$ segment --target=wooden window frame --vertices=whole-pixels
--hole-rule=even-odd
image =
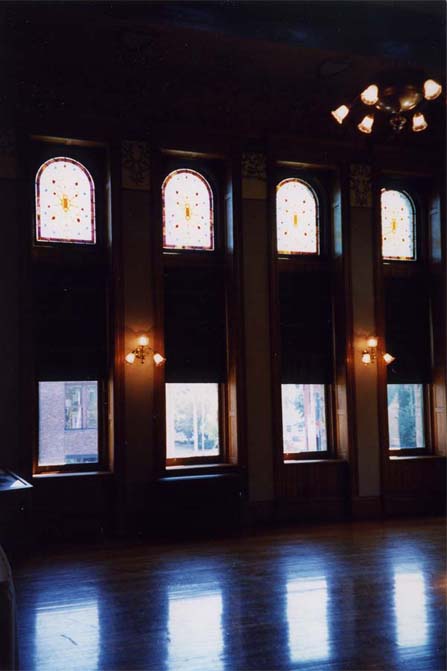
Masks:
[[[107,381],[102,379],[91,380],[87,379],[81,381],[83,382],[97,382],[98,388],[98,424],[97,428],[98,436],[98,460],[94,462],[74,464],[61,464],[39,465],[39,427],[40,423],[38,393],[39,383],[55,381],[66,383],[77,382],[80,380],[58,380],[42,379],[35,382],[36,413],[34,419],[36,430],[36,436],[33,454],[33,475],[55,473],[53,474],[68,473],[80,473],[102,471],[106,471],[108,466],[109,440],[109,433],[107,425],[108,411],[108,395],[106,389]]]
[[[281,393],[281,366],[279,308],[279,275],[284,272],[308,272],[310,277],[313,273],[333,273],[333,263],[331,251],[333,247],[333,237],[330,222],[330,208],[328,188],[325,177],[318,174],[323,171],[299,167],[286,167],[277,161],[272,167],[272,176],[270,189],[271,197],[271,286],[272,322],[273,340],[277,342],[273,346],[275,400],[274,411],[277,416],[275,422],[278,432],[278,462],[283,465],[314,460],[326,460],[336,458],[336,436],[334,411],[335,405],[335,383],[324,383],[325,393],[325,407],[327,442],[327,450],[295,453],[284,453]],[[318,242],[318,253],[305,253],[301,252],[286,254],[277,251],[276,194],[277,186],[287,178],[297,178],[311,189],[316,199],[316,207]],[[333,312],[334,297],[331,295],[331,311]],[[332,341],[334,338],[334,322],[332,328]]]
[[[391,278],[419,278],[423,281],[428,276],[428,235],[426,229],[428,202],[427,186],[423,186],[419,177],[411,177],[405,179],[394,176],[382,177],[378,191],[379,197],[378,212],[379,216],[380,246],[379,259],[382,281]],[[381,205],[380,197],[382,189],[399,191],[408,197],[413,209],[413,230],[415,238],[415,257],[411,259],[391,259],[382,257],[382,228]],[[388,458],[427,456],[433,454],[432,431],[431,383],[407,382],[407,384],[423,384],[423,419],[425,447],[394,449],[390,449],[389,440],[387,394],[388,379],[385,366],[383,379],[385,383],[384,399],[385,403],[383,423],[386,431],[386,451]],[[384,343],[386,343],[386,325],[384,321]]]
[[[35,268],[37,272],[44,268],[55,270],[68,268],[80,272],[84,268],[98,278],[98,282],[104,283],[104,299],[106,303],[106,317],[104,346],[107,350],[107,369],[103,375],[87,375],[81,373],[77,376],[61,374],[57,376],[38,376],[35,372],[32,392],[33,420],[32,443],[32,474],[66,474],[105,472],[110,470],[112,460],[111,449],[111,420],[112,384],[111,353],[113,349],[113,338],[109,326],[112,314],[112,308],[110,299],[111,233],[107,180],[110,167],[110,157],[108,147],[104,142],[58,138],[37,135],[30,138],[29,153],[33,155],[28,167],[29,185],[29,219],[32,232],[28,237],[30,244],[29,252],[30,268]],[[98,462],[39,466],[39,407],[38,388],[39,382],[49,381],[74,382],[79,381],[97,381],[98,387]],[[68,155],[74,154],[76,158],[88,171],[92,177],[95,190],[95,216],[96,238],[95,243],[59,241],[37,241],[36,236],[36,216],[35,181],[38,170],[49,158],[61,156],[64,148]],[[97,161],[104,178],[101,184],[97,183],[88,165],[89,159],[85,160],[77,156],[88,155],[89,148],[103,153],[92,161]],[[32,365],[34,369],[37,353],[34,345]]]
[[[159,369],[156,374],[156,387],[163,387],[162,392],[158,394],[157,420],[164,425],[158,428],[157,435],[164,445],[159,450],[160,456],[158,470],[161,475],[167,470],[179,467],[221,466],[236,463],[234,451],[230,449],[228,368],[229,364],[229,324],[226,250],[228,221],[226,221],[224,203],[224,181],[225,157],[201,155],[193,157],[187,152],[160,152],[159,159],[161,165],[158,180],[160,188],[170,173],[183,168],[191,169],[200,174],[209,184],[213,197],[213,230],[214,249],[165,249],[163,245],[163,207],[161,191],[156,197],[159,202],[156,218],[158,231],[155,237],[155,243],[159,249],[158,256],[158,276],[161,277],[165,268],[216,268],[216,272],[220,272],[225,284],[225,320],[226,362],[227,378],[226,382],[218,382],[219,438],[219,455],[210,456],[168,458],[166,454],[166,406],[164,372]],[[158,298],[157,321],[162,325],[164,311],[161,285]],[[162,332],[164,328],[159,328],[158,344],[159,350],[164,351]]]

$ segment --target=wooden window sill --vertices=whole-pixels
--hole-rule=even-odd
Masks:
[[[32,479],[36,479],[59,478],[64,477],[95,476],[93,477],[104,476],[109,477],[114,475],[112,471],[80,471],[76,472],[49,472],[39,473],[33,474]]]
[[[164,477],[169,478],[169,477],[182,476],[193,477],[196,475],[214,474],[224,474],[228,473],[239,472],[240,468],[238,465],[226,463],[207,463],[203,464],[182,464],[166,466]]]
[[[392,461],[417,460],[444,460],[447,458],[442,455],[390,455],[388,459]]]
[[[283,463],[285,465],[290,465],[314,463],[346,463],[346,459],[328,458],[319,458],[321,459],[316,458],[314,459],[305,458],[301,459],[293,459],[284,460]]]

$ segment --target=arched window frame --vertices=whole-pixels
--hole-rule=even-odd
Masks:
[[[211,186],[207,178],[200,172],[191,168],[176,168],[169,173],[162,182],[162,214],[163,236],[163,251],[182,252],[211,252],[215,251],[216,244],[215,223],[215,197]],[[166,243],[167,222],[166,221],[166,200],[165,196],[167,186],[173,177],[181,173],[184,174],[190,174],[199,179],[206,189],[209,199],[209,216],[210,242],[209,246],[170,245]]]
[[[35,181],[35,240],[36,244],[45,244],[49,243],[67,245],[67,244],[78,245],[96,245],[96,213],[95,186],[93,178],[91,174],[84,164],[70,157],[62,156],[56,156],[48,159],[41,165],[36,174]],[[44,173],[51,165],[60,162],[71,163],[81,170],[87,178],[90,188],[90,222],[91,240],[66,239],[51,237],[43,237],[40,235],[41,225],[41,180]]]
[[[235,184],[236,162],[225,155],[225,147],[220,153],[211,155],[167,151],[162,153],[157,171],[159,196],[153,203],[155,221],[159,222],[154,228],[154,262],[159,279],[156,292],[157,310],[157,339],[159,350],[165,354],[167,359],[165,366],[156,369],[156,403],[160,420],[157,429],[160,439],[160,448],[157,452],[157,469],[161,474],[178,466],[194,469],[197,464],[219,469],[221,465],[236,464],[243,458],[244,446],[240,437],[242,428],[239,422],[241,401],[239,360],[242,344],[239,328],[240,294],[240,227]],[[166,384],[171,382],[185,383],[206,382],[218,385],[219,405],[219,455],[190,457],[186,456],[169,457],[167,448],[166,405]],[[173,249],[163,247],[162,185],[171,172],[181,169],[193,170],[208,182],[213,196],[214,249]],[[172,314],[180,315],[181,310],[170,309],[172,297],[167,292],[175,291],[175,276],[183,273],[188,281],[178,284],[182,291],[188,291],[188,282],[202,273],[205,278],[203,284],[204,299],[218,286],[219,299],[215,304],[216,310],[203,309],[203,315],[213,313],[211,331],[215,323],[216,311],[223,317],[224,329],[215,331],[223,336],[212,337],[211,350],[203,360],[207,378],[197,379],[204,372],[202,364],[190,366],[188,360],[198,341],[189,348],[187,338],[182,337],[182,328],[176,329],[172,322]],[[190,370],[180,372],[180,360],[184,346],[188,348],[182,360]],[[217,357],[220,362],[213,373],[208,366],[212,358],[217,364]],[[179,348],[175,346],[172,333],[179,333]],[[177,351],[172,356],[172,346]],[[223,355],[219,359],[218,351]]]
[[[386,306],[389,295],[389,288],[393,282],[409,282],[407,301],[398,300],[398,310],[406,310],[406,314],[415,309],[417,302],[411,299],[416,294],[427,297],[428,303],[431,302],[428,261],[429,257],[428,212],[428,195],[429,185],[426,179],[415,177],[403,178],[395,176],[382,179],[378,190],[380,231],[379,240],[380,248],[379,253],[382,287],[379,301],[384,311],[383,331],[384,347],[393,356],[397,355],[396,360],[384,368],[381,376],[383,380],[382,395],[383,421],[388,457],[399,457],[424,455],[432,452],[432,421],[433,405],[431,395],[432,379],[409,379],[404,382],[392,379],[402,363],[398,352],[394,351],[388,336],[390,313],[399,324],[405,321],[391,310],[386,314]],[[382,249],[382,195],[383,191],[396,191],[405,196],[412,210],[413,234],[413,258],[393,257],[384,257]],[[413,393],[418,395],[422,404],[422,410],[420,417],[423,439],[417,446],[396,448],[391,446],[390,423],[388,385],[397,384],[415,388]],[[416,353],[413,361],[419,361],[419,355],[426,354],[426,370],[430,369],[431,347],[432,336],[430,332],[432,328],[429,303],[423,313],[423,318],[428,325],[425,347],[413,345]],[[412,326],[406,329],[411,343],[417,336],[419,329]],[[418,315],[417,326],[422,323],[421,314]]]
[[[292,452],[287,449],[283,424],[282,403],[282,386],[291,383],[282,378],[282,371],[285,354],[281,331],[281,320],[282,283],[289,278],[307,275],[310,284],[313,277],[324,283],[324,279],[334,275],[334,255],[343,253],[335,250],[337,236],[333,210],[335,193],[333,188],[334,172],[330,169],[322,166],[315,169],[300,167],[295,168],[278,162],[276,173],[271,183],[270,195],[272,228],[271,235],[271,260],[272,264],[271,285],[272,316],[271,320],[275,386],[275,423],[278,429],[277,447],[275,453],[280,473],[282,466],[306,459],[328,458],[337,453],[336,434],[336,421],[334,413],[335,399],[333,372],[334,364],[330,364],[330,380],[324,382],[296,381],[290,382],[295,385],[321,385],[324,389],[312,388],[324,401],[324,409],[326,429],[326,449]],[[278,251],[277,220],[277,188],[288,181],[299,181],[310,189],[316,205],[317,245],[318,251],[313,253],[301,252],[286,253]],[[331,305],[328,309],[332,315],[334,298],[329,284],[329,300]],[[317,297],[313,304],[322,304]],[[333,322],[330,328],[332,333],[335,327]]]
[[[112,223],[109,219],[107,146],[102,142],[79,140],[64,141],[57,138],[34,136],[30,145],[28,181],[28,202],[29,224],[26,236],[29,245],[32,294],[31,300],[32,306],[29,331],[35,376],[30,382],[29,395],[35,421],[30,422],[30,441],[34,473],[68,472],[75,474],[82,472],[108,470],[113,448],[111,422],[109,410],[113,402],[113,371],[110,366],[110,349],[113,345],[110,330],[111,308],[109,291],[112,256]],[[48,465],[41,459],[40,432],[40,384],[52,382],[71,384],[97,384],[97,452],[95,461],[53,463]],[[41,174],[53,161],[65,161],[80,167],[90,186],[91,219],[94,235],[92,242],[51,238],[39,240],[37,234],[37,186],[41,187]],[[56,356],[49,352],[53,345],[42,347],[41,334],[46,322],[52,324],[52,320],[71,320],[79,306],[79,324],[84,323],[86,317],[82,300],[83,292],[88,294],[88,306],[95,304],[95,308],[88,315],[96,314],[94,322],[83,329],[96,349],[95,356],[72,356],[72,352],[80,352],[69,342],[60,348],[67,353],[63,359],[58,349]],[[74,295],[81,297],[74,310],[68,310],[66,306]],[[58,333],[58,329],[50,327],[50,333]],[[42,300],[45,307],[43,311],[39,307]]]
[[[321,253],[321,242],[320,219],[320,199],[314,187],[307,181],[298,177],[291,176],[281,179],[276,185],[275,210],[275,225],[276,249],[278,256],[301,256],[318,257]],[[315,234],[316,240],[316,251],[312,252],[300,251],[282,251],[278,249],[278,193],[285,184],[298,182],[303,185],[308,189],[314,200],[315,206],[315,226],[316,230]]]
[[[418,248],[420,248],[420,244],[418,232],[417,210],[414,198],[410,194],[406,189],[391,185],[390,187],[384,186],[380,192],[380,225],[381,255],[382,260],[386,262],[401,262],[405,263],[410,262],[414,262],[418,260]],[[382,211],[382,194],[387,191],[396,191],[405,197],[411,209],[412,217],[413,245],[413,253],[412,257],[400,257],[384,256],[383,251],[383,234]]]

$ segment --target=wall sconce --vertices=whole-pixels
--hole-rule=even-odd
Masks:
[[[375,336],[371,336],[366,340],[367,347],[362,352],[361,360],[364,365],[369,365],[376,362],[377,356],[378,338]],[[386,352],[381,355],[386,365],[391,364],[396,358],[390,354]]]
[[[137,347],[125,356],[125,361],[130,365],[134,364],[136,360],[139,360],[141,364],[144,364],[146,358],[152,352],[152,358],[156,366],[160,366],[164,364],[166,360],[160,353],[154,351],[149,344],[149,337],[144,335],[137,338]]]

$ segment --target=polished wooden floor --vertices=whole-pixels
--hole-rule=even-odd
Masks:
[[[412,670],[443,671],[446,667],[445,520],[432,519],[310,527],[260,533],[243,538],[160,545],[112,543],[95,547],[61,548],[34,556],[17,568],[15,576],[18,601],[20,668],[41,671],[132,670],[211,671],[299,669],[314,670]]]

